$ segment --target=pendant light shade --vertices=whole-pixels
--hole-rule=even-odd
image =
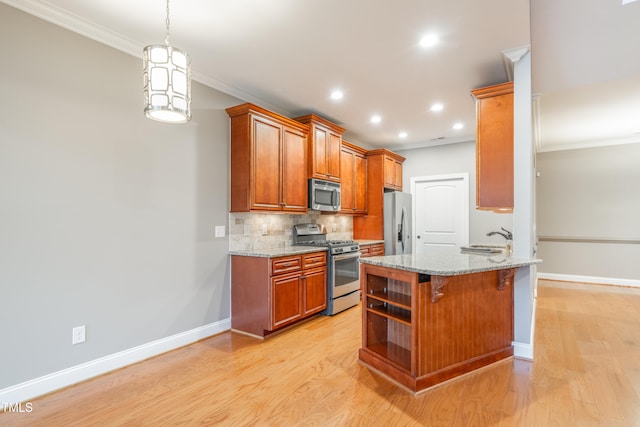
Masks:
[[[144,99],[145,105],[144,112],[148,118],[159,121],[173,123],[185,123],[191,119],[191,71],[190,56],[185,52],[169,45],[169,4],[167,0],[167,13],[165,45],[150,45],[145,47],[143,51],[144,83]]]

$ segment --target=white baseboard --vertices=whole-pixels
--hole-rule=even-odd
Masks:
[[[640,287],[640,280],[627,279],[623,279],[604,277],[585,276],[548,273],[544,273],[538,272],[537,275],[538,279],[542,279],[551,280],[571,282],[586,283],[600,284],[629,287]]]
[[[27,401],[36,397],[123,367],[186,345],[231,329],[230,317],[216,322],[132,348],[78,365],[37,378],[9,387],[0,390],[0,401],[11,404]]]
[[[513,342],[514,352],[514,357],[527,360],[533,361],[533,345],[528,343]]]

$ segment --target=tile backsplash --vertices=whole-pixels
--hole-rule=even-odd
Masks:
[[[344,240],[353,238],[353,220],[351,216],[335,215],[323,215],[318,212],[311,212],[305,215],[295,214],[243,213],[229,213],[229,251],[260,250],[274,248],[285,248],[293,245],[293,225],[303,223],[313,223],[325,225],[328,240],[340,239]]]

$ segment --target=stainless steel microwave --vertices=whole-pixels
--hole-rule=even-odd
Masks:
[[[341,204],[341,187],[340,183],[316,179],[309,179],[308,183],[309,191],[309,209],[321,211],[329,211],[336,212],[340,210]]]

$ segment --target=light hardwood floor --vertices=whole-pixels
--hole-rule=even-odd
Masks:
[[[246,336],[228,332],[32,401],[33,411],[27,414],[0,413],[0,425],[92,426],[121,425],[173,426],[178,425],[269,426],[415,426],[640,426],[640,289],[541,281],[538,288],[534,362],[511,359],[427,391],[415,397],[360,365],[357,360],[361,331],[360,308],[353,308],[334,317],[319,317],[263,342]]]

